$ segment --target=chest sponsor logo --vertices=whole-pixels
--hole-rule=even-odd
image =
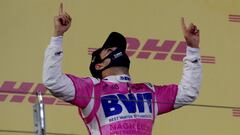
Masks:
[[[117,94],[109,95],[101,97],[101,101],[105,117],[109,117],[120,114],[122,113],[124,109],[127,110],[127,113],[132,114],[137,113],[141,114],[142,113],[148,112],[152,113],[152,94],[150,93],[140,93],[136,94],[131,93],[127,94]],[[145,104],[147,104],[147,108],[146,106]]]

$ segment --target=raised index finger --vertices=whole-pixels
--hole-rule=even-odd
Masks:
[[[185,33],[187,30],[186,23],[185,25],[184,17],[181,17],[181,24],[183,32]]]
[[[59,14],[59,15],[63,14],[63,3],[60,3]]]

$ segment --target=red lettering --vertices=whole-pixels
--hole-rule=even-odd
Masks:
[[[6,100],[7,96],[6,94],[0,94],[0,102],[2,102]]]
[[[21,102],[23,101],[25,97],[25,93],[26,95],[32,87],[33,85],[33,83],[25,82],[21,83],[21,85],[17,88],[15,88],[16,82],[10,81],[5,81],[1,87],[0,88],[0,92],[9,93],[11,93],[24,94],[24,95],[13,95],[11,99],[10,98],[10,102]],[[3,95],[1,96],[3,101],[4,98],[5,100],[7,96],[7,95]]]
[[[186,46],[187,46],[186,42],[182,41],[181,42],[180,41],[178,45],[171,56],[171,59],[175,61],[182,61],[183,59],[186,55],[185,56],[186,50]]]
[[[234,108],[236,109],[232,109],[232,116],[235,117],[240,117],[240,108]]]
[[[33,83],[27,82],[25,82],[21,83],[21,84],[18,88],[14,88],[16,83],[17,82],[11,81],[5,81],[1,87],[0,88],[0,92],[12,93],[23,94],[27,94],[32,87],[33,85]]]
[[[33,92],[34,95],[29,97],[28,100],[30,103],[35,103],[36,101],[36,95],[35,97],[36,92],[41,92],[41,94],[44,95],[43,99],[44,104],[54,104],[54,103],[56,99],[57,98],[51,97],[45,97],[47,96],[43,94],[46,94],[47,92],[47,90],[43,84],[38,84],[35,88]]]
[[[161,44],[159,44],[159,40],[157,39],[151,39],[151,38],[146,41],[142,48],[140,48],[141,44],[139,40],[139,39],[132,37],[126,37],[127,43],[127,48],[126,52],[129,57],[133,57],[137,53],[136,58],[143,59],[149,59],[151,56],[151,54],[155,53],[153,57],[154,60],[166,60],[166,59],[172,50],[177,41],[171,40],[166,40]],[[171,55],[171,60],[174,61],[182,61],[183,59],[186,55],[186,45],[187,45],[185,41],[180,41]],[[215,64],[215,57],[211,56],[202,56],[202,63]],[[97,48],[88,48],[89,55],[91,55],[93,51],[97,50],[95,49]]]
[[[127,47],[128,45],[127,50],[126,52],[129,57],[133,56],[138,48],[140,47],[140,42],[137,38],[127,37],[126,36],[127,43]]]
[[[158,60],[165,60],[169,52],[170,52],[174,45],[176,41],[169,40],[165,40],[160,46],[159,44],[159,40],[155,39],[148,39],[145,44],[143,48],[142,47],[142,51],[138,54],[137,58],[142,58],[146,59],[149,58],[150,54],[153,52],[157,52],[157,55],[156,53],[153,59]]]

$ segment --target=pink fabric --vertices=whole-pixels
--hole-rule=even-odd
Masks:
[[[166,113],[174,109],[174,105],[176,98],[178,87],[178,85],[172,84],[172,85],[156,86],[155,87],[156,92],[155,92],[158,108],[158,114],[161,114]]]
[[[133,84],[125,82],[116,83],[101,81],[97,84],[95,86],[90,78],[80,78],[70,75],[67,76],[71,79],[75,87],[76,92],[75,98],[71,103],[79,107],[79,111],[81,116],[81,110],[89,107],[86,106],[93,106],[88,116],[82,118],[89,129],[89,134],[99,134],[108,135],[112,134],[125,135],[151,135],[153,125],[155,117],[155,111],[158,114],[162,114],[173,110],[174,103],[175,101],[178,88],[177,85],[153,86],[154,90],[150,88],[150,87],[143,83],[137,84]],[[90,102],[92,98],[80,98],[83,97],[91,97],[94,91],[94,102]],[[157,101],[157,106],[156,111],[153,101]],[[136,102],[136,100],[139,101],[141,102]]]
[[[77,106],[81,108],[85,108],[88,104],[92,96],[93,88],[93,83],[91,79],[89,78],[79,78],[75,76],[68,74],[67,75],[72,81],[74,85],[75,89],[75,98],[71,101],[69,102],[72,104]]]
[[[151,120],[139,119],[137,120],[127,120],[113,123],[110,125],[106,125],[102,127],[103,135],[136,135],[151,135],[152,129],[152,124],[153,124]]]
[[[94,105],[93,109],[92,109],[90,114],[88,115],[90,116],[88,116],[83,119],[85,123],[90,123],[95,116],[96,118],[96,114],[99,109],[100,105],[100,97],[101,91],[97,89],[102,86],[100,85],[96,85],[98,86],[95,86],[94,98],[98,99],[99,100],[94,100]]]

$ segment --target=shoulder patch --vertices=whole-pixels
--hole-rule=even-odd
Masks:
[[[98,84],[99,82],[100,84],[100,79],[94,78],[95,77],[90,77],[94,85]]]
[[[151,83],[147,82],[145,83],[143,83],[151,89],[151,90],[155,92],[155,88],[154,87]]]

